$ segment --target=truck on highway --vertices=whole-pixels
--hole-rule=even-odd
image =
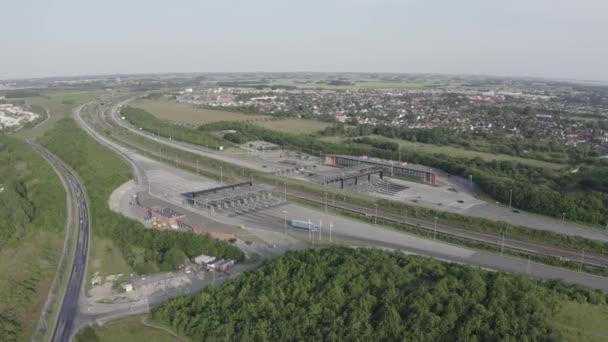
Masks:
[[[296,228],[304,229],[314,231],[318,231],[320,227],[319,224],[316,224],[311,222],[299,220],[289,220],[287,221],[289,225],[290,226]]]

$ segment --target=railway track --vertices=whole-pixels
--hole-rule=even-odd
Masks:
[[[364,216],[372,219],[376,218],[381,221],[425,230],[430,232],[492,246],[501,249],[507,249],[532,255],[557,258],[562,261],[568,261],[578,264],[598,268],[608,268],[608,256],[604,256],[577,250],[568,249],[532,242],[524,241],[507,237],[508,233],[503,236],[473,231],[460,227],[437,223],[431,221],[402,216],[393,212],[389,212],[379,209],[376,214],[375,208],[370,208],[342,201],[328,201],[323,197],[300,191],[288,189],[286,195],[302,200]],[[102,114],[98,124],[102,124],[106,128],[111,127],[121,130],[125,130],[125,128],[112,121],[111,114]],[[216,174],[218,170],[186,160],[181,160],[181,164],[194,168],[196,167]],[[149,153],[158,156],[156,151],[136,142],[128,142],[121,138],[125,142]],[[249,180],[249,178],[239,176],[234,173],[233,178],[240,180]],[[258,182],[273,186],[277,185],[266,182]],[[277,189],[277,192],[283,193],[285,189]],[[149,139],[152,137],[145,136]]]

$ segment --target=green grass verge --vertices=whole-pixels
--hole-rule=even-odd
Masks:
[[[608,305],[597,305],[586,303],[581,303],[574,301],[564,300],[560,309],[557,314],[554,322],[556,327],[560,330],[564,341],[591,342],[603,342],[608,341],[608,326],[605,321],[608,321]]]
[[[242,252],[228,243],[216,240],[206,235],[194,235],[171,231],[163,232],[147,229],[140,223],[111,211],[108,205],[108,199],[113,190],[132,178],[131,166],[123,159],[107,148],[100,145],[77,126],[73,120],[67,119],[58,122],[57,127],[41,138],[41,143],[71,166],[82,180],[87,193],[91,213],[92,247],[87,274],[87,282],[95,271],[104,275],[110,273],[148,273],[173,270],[182,263],[184,257],[203,253],[220,257],[243,260]],[[98,239],[112,240],[112,243],[98,241]]]
[[[24,142],[12,138],[0,137],[0,186],[5,189],[0,193],[0,275],[0,339],[21,341],[30,340],[37,324],[52,283],[63,246],[65,230],[66,208],[64,188],[53,169],[40,155]]]
[[[377,135],[369,135],[368,137],[379,140],[395,142],[399,144],[403,150],[413,150],[419,152],[435,154],[443,154],[456,157],[469,158],[476,158],[478,157],[485,161],[510,161],[537,167],[540,167],[559,170],[567,165],[532,159],[525,158],[503,154],[497,154],[470,150],[463,148],[444,145],[437,145],[414,142],[393,138],[389,138]],[[331,142],[338,143],[349,139],[336,136],[324,137],[320,140]]]
[[[76,106],[96,99],[100,95],[99,91],[81,91],[73,92],[64,91],[60,92],[52,92],[36,97],[31,97],[20,99],[10,99],[13,100],[21,100],[28,104],[39,107],[48,109],[50,118],[39,125],[32,128],[24,129],[17,132],[14,136],[21,138],[34,138],[39,137],[54,126],[57,121],[71,116],[73,110]]]
[[[74,342],[110,342],[135,341],[158,342],[168,342],[181,341],[186,340],[176,338],[168,332],[162,329],[148,326],[141,321],[148,316],[135,316],[124,319],[112,321],[102,326],[96,326],[86,327],[80,330],[75,336]],[[148,324],[156,324],[146,320]]]

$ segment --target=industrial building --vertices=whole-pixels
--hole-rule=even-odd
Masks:
[[[325,164],[327,165],[339,167],[351,167],[357,165],[368,165],[380,170],[384,171],[384,174],[391,177],[424,183],[432,185],[436,185],[436,175],[429,169],[423,167],[413,166],[406,163],[401,163],[392,161],[377,159],[370,159],[366,157],[359,157],[339,155],[325,155]]]
[[[155,221],[161,222],[173,227],[180,227],[181,225],[180,219],[185,217],[185,215],[177,212],[172,209],[168,208],[148,208],[148,214],[151,219]]]

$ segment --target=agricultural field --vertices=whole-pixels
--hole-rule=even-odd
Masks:
[[[268,129],[273,130],[279,131],[287,133],[314,133],[324,129],[327,127],[331,126],[331,123],[313,120],[301,119],[284,119],[280,120],[274,120],[262,122],[253,122],[257,125]]]
[[[463,148],[420,143],[385,137],[377,135],[370,135],[369,137],[371,138],[399,143],[404,150],[408,149],[425,153],[439,154],[441,153],[455,157],[470,158],[474,158],[478,157],[485,161],[490,161],[494,160],[499,161],[512,161],[531,166],[542,167],[553,169],[559,169],[565,167],[565,165],[532,159],[522,158],[521,157],[468,150]],[[331,142],[339,142],[345,139],[341,137],[326,137],[321,139],[323,140]]]
[[[152,324],[146,321],[147,316],[136,316],[110,322],[102,326],[86,327],[75,335],[74,342],[89,342],[93,341],[102,342],[129,341],[164,342],[185,341],[183,338],[178,339],[160,327],[158,328],[145,325],[146,324]]]
[[[197,108],[190,104],[178,103],[174,101],[164,100],[138,100],[129,104],[129,106],[142,109],[148,112],[158,118],[180,123],[194,125],[199,125],[221,121],[247,121],[251,122],[258,121],[267,120],[271,117],[261,115],[245,114],[219,110],[206,109],[202,108]]]
[[[0,332],[0,340],[16,341],[25,341],[31,339],[54,278],[61,253],[65,236],[66,214],[65,191],[57,175],[48,163],[26,143],[14,138],[0,137],[0,190],[0,247]]]
[[[340,89],[345,90],[368,89],[392,89],[415,90],[422,90],[436,85],[435,83],[422,81],[408,82],[401,82],[397,81],[393,82],[389,81],[365,80],[360,80],[356,81],[351,85],[332,85],[320,83],[316,83],[316,81],[286,80],[278,80],[270,83],[270,86],[292,86],[307,89],[314,89],[318,88],[325,89]]]

